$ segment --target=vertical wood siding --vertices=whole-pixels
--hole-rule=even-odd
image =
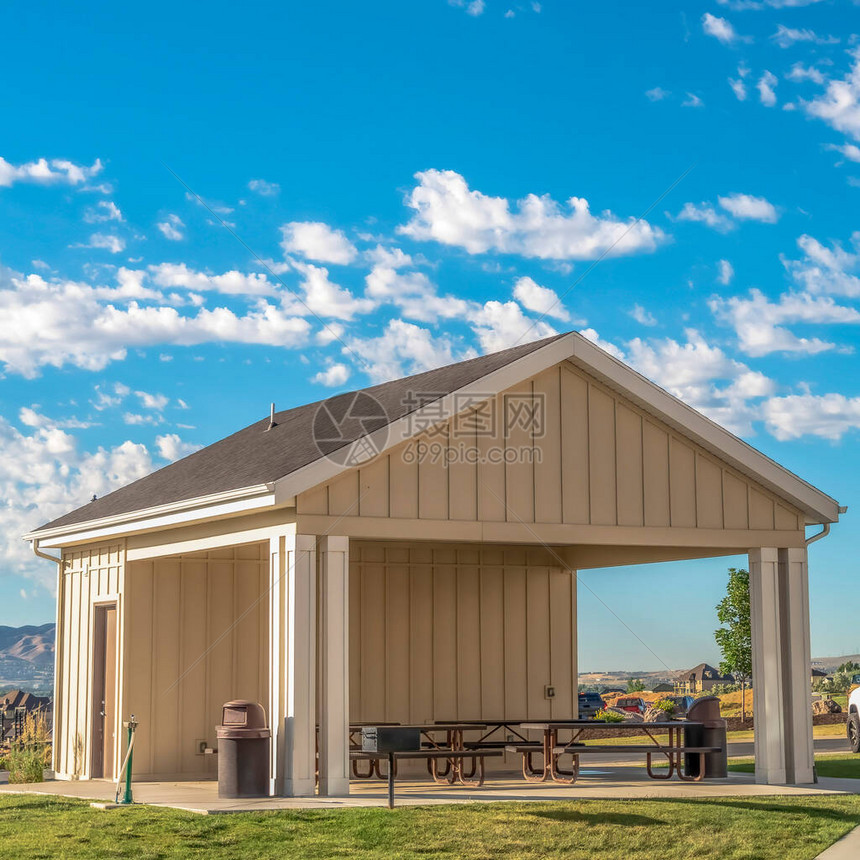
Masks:
[[[471,521],[560,523],[628,526],[799,531],[803,526],[798,511],[712,455],[565,361],[491,400],[498,420],[484,434],[474,429],[481,423],[477,410],[468,411],[374,460],[298,497],[298,514]],[[544,419],[537,431],[517,426],[504,433],[505,402],[514,395],[542,403]],[[450,448],[458,454],[452,462],[415,457],[420,445]]]
[[[524,719],[575,717],[577,704],[576,593],[573,574],[554,565],[545,550],[393,543],[354,542],[350,545],[351,720],[424,723],[448,719]],[[556,696],[548,700],[544,694],[546,685],[554,685]]]
[[[133,767],[137,776],[213,776],[217,770],[217,757],[197,753],[200,740],[216,747],[215,727],[221,720],[221,705],[232,699],[248,699],[261,702],[268,712],[268,544],[256,544],[202,553],[130,563],[126,579],[127,604],[125,713],[134,712],[139,722]]]
[[[58,649],[57,686],[59,698],[55,712],[54,743],[55,768],[61,776],[87,778],[90,770],[93,681],[93,613],[95,604],[108,598],[117,598],[118,619],[117,636],[117,689],[121,689],[123,667],[120,657],[124,632],[122,597],[125,562],[125,547],[117,542],[64,552],[60,585],[62,590],[60,628],[57,632]],[[117,714],[115,761],[119,752],[121,696],[116,708]]]

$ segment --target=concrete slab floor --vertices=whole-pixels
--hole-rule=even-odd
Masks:
[[[513,774],[496,774],[481,788],[456,788],[423,779],[401,779],[396,783],[396,804],[402,806],[509,801],[538,801],[590,799],[622,800],[649,799],[712,798],[732,796],[797,796],[827,793],[860,793],[860,780],[821,779],[816,786],[773,786],[756,784],[751,774],[732,774],[728,779],[689,784],[675,779],[661,782],[648,779],[641,767],[607,767],[600,770],[585,770],[574,785],[530,784]],[[326,809],[350,807],[381,807],[387,804],[387,785],[380,781],[353,781],[349,797],[220,799],[215,781],[194,782],[139,782],[134,785],[135,803],[174,808],[204,814],[304,809]],[[32,785],[0,785],[0,793],[17,793],[71,797],[105,803],[114,801],[115,784],[103,780],[80,781],[52,780]]]

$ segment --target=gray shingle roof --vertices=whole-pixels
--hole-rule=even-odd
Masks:
[[[275,414],[276,426],[267,433],[268,417],[153,473],[42,526],[39,530],[79,524],[168,504],[276,481],[319,459],[321,455],[312,431],[317,411],[323,400]],[[417,408],[416,398],[423,402],[449,394],[566,335],[562,334],[364,389],[382,406],[385,415],[372,422],[355,420],[340,427],[344,438],[328,444],[327,453],[385,424],[397,420]],[[356,391],[335,396],[325,401],[331,413],[338,418],[346,414],[356,398]]]

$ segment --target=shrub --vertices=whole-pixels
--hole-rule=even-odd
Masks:
[[[19,737],[11,743],[10,750],[7,757],[7,765],[10,783],[30,783],[44,781],[43,769],[50,764],[51,747],[46,722],[42,714],[26,714],[24,720],[23,729]]]
[[[616,723],[625,721],[625,717],[619,713],[606,709],[594,715],[594,721],[600,721],[608,723]]]
[[[652,703],[652,707],[653,707],[662,711],[669,715],[673,714],[677,707],[676,703],[670,699],[665,698]]]

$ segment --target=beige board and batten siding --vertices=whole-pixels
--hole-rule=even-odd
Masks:
[[[235,698],[261,702],[268,711],[268,544],[263,543],[129,563],[126,581],[127,604],[125,709],[135,714],[139,723],[134,756],[134,775],[140,777],[211,777],[217,772],[217,756],[199,753],[200,742],[216,749],[215,727],[221,722],[221,705]]]
[[[430,723],[435,720],[532,719],[567,719],[577,715],[576,575],[558,565],[557,559],[543,548],[401,544],[352,541],[350,547],[350,716],[352,721],[391,721],[405,723]],[[552,699],[545,695],[547,685],[555,688]]]
[[[475,539],[467,524],[484,523],[485,533],[496,533],[495,524],[520,525],[518,541],[536,542],[536,534],[553,542],[610,543],[652,542],[651,535],[683,534],[686,545],[706,545],[722,531],[721,545],[743,547],[758,545],[763,535],[774,545],[797,545],[803,536],[803,518],[793,506],[566,361],[494,397],[494,407],[501,416],[506,398],[515,395],[540,398],[545,405],[544,431],[530,434],[520,427],[506,437],[498,420],[491,436],[463,432],[472,416],[464,414],[386,452],[363,467],[353,469],[298,496],[297,507],[299,531],[320,530],[337,522],[345,533],[360,537],[363,529],[352,521],[401,521],[400,537],[454,537],[459,526],[462,539]],[[467,453],[449,463],[416,458],[417,444],[459,447]],[[538,452],[506,462],[497,452],[513,450]],[[398,537],[396,522],[379,532],[365,532],[376,537]],[[537,533],[525,527],[531,524],[570,526]]]
[[[123,584],[125,567],[125,549],[122,543],[110,543],[64,551],[60,567],[59,602],[56,663],[58,700],[55,704],[53,740],[53,767],[59,778],[86,778],[90,775],[93,704],[94,629],[93,625],[95,606],[101,603],[117,602],[117,690],[121,689],[124,667],[120,657],[124,632],[123,599]],[[114,762],[118,760],[121,732],[120,701],[116,710]]]

